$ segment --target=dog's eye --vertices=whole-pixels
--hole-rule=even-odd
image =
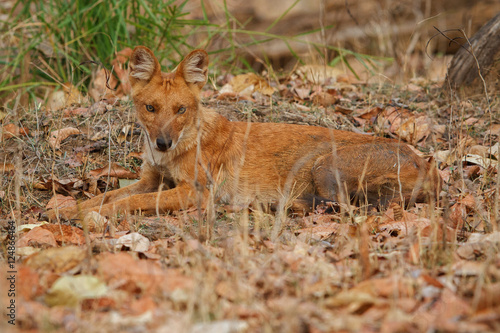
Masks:
[[[155,110],[153,106],[151,105],[146,105],[146,110],[150,112],[154,112]]]
[[[186,107],[183,106],[179,108],[177,113],[179,114],[183,114],[186,110]]]

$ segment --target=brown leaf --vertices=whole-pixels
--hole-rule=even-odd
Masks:
[[[495,135],[500,136],[500,124],[491,124],[488,129],[487,132],[489,135]]]
[[[86,249],[75,246],[65,246],[65,247],[45,249],[33,255],[26,260],[25,264],[30,267],[36,270],[49,270],[58,273],[66,272],[80,264],[86,256]]]
[[[84,103],[85,99],[78,89],[70,83],[66,83],[62,86],[62,90],[55,90],[50,94],[48,99],[47,106],[49,110],[56,111],[72,105],[73,104],[79,104]]]
[[[85,245],[85,238],[82,230],[78,228],[67,225],[51,224],[46,224],[39,227],[49,231],[53,233],[56,240],[58,244],[64,244]]]
[[[300,100],[308,100],[311,92],[311,89],[307,88],[299,88],[295,87],[297,88],[293,88],[293,92],[297,95]]]
[[[426,218],[419,218],[414,220],[404,221],[395,221],[381,224],[378,226],[378,230],[387,232],[392,235],[397,236],[405,236],[410,234],[414,230],[423,230],[429,226],[430,226],[430,220]]]
[[[356,114],[357,118],[364,119],[369,121],[372,123],[377,119],[378,115],[382,113],[383,109],[379,107],[373,107],[373,108],[362,110],[356,110]]]
[[[18,241],[16,245],[18,247],[24,247],[29,246],[46,248],[49,247],[56,247],[57,245],[54,235],[50,232],[40,227],[35,227],[21,237]]]
[[[481,291],[478,304],[478,309],[483,309],[498,306],[500,305],[500,282],[496,282],[496,283],[485,285]]]
[[[38,273],[33,269],[27,266],[23,265],[18,268],[18,273],[17,288],[19,293],[18,295],[25,300],[31,300],[35,298],[43,295],[45,289],[40,283],[40,277]]]
[[[398,108],[390,106],[383,110],[377,115],[376,122],[374,123],[380,132],[389,133],[394,133],[398,130],[402,123],[404,119],[406,119],[412,116],[411,112],[405,109]]]
[[[465,205],[466,207],[470,209],[474,209],[476,206],[476,202],[474,196],[471,194],[467,194],[467,195],[460,199],[458,202]]]
[[[235,301],[237,297],[236,288],[236,283],[226,280],[221,280],[215,287],[215,291],[218,296],[225,298],[230,301]]]
[[[302,235],[308,237],[315,236],[314,239],[322,240],[327,239],[332,236],[342,236],[347,237],[353,231],[350,229],[356,229],[348,224],[333,223],[321,225],[309,228],[305,228],[294,231],[298,235]]]
[[[390,205],[390,206],[383,215],[381,221],[380,220],[381,225],[379,227],[385,224],[395,223],[394,222],[398,223],[401,221],[405,222],[410,221],[414,221],[418,219],[418,215],[412,213],[404,210],[399,204],[394,203]]]
[[[319,92],[312,96],[312,100],[314,104],[320,105],[324,107],[327,107],[337,103],[339,100],[339,98],[333,95],[326,92]]]
[[[470,305],[464,300],[445,287],[438,299],[430,299],[422,304],[416,311],[412,313],[416,318],[420,318],[419,323],[419,331],[427,331],[431,328],[446,331],[457,331],[457,323],[460,322],[455,319],[464,316],[465,317],[471,314],[472,310]]]
[[[28,136],[29,134],[29,129],[25,127],[20,128],[16,125],[12,123],[7,124],[3,125],[0,131],[0,139],[2,140],[6,140],[13,137],[24,136]]]
[[[72,196],[77,195],[79,191],[75,190],[74,187],[75,183],[79,181],[73,178],[69,179],[64,179],[62,180],[52,179],[45,181],[38,181],[33,184],[33,188],[41,190],[54,190],[58,193],[62,194],[65,196]]]
[[[427,274],[423,273],[420,276],[426,283],[440,289],[444,288],[444,285],[439,281],[433,277]]]
[[[120,252],[115,254],[105,253],[97,256],[98,268],[99,274],[108,285],[118,289],[124,290],[135,293],[142,293],[146,295],[155,295],[159,292],[171,293],[177,289],[193,288],[193,279],[182,274],[180,270],[171,269],[163,270],[159,262],[147,260],[137,260],[131,255],[125,252]]]
[[[340,68],[322,65],[309,64],[301,66],[296,70],[296,74],[304,81],[308,81],[315,84],[325,84],[328,80],[333,82],[337,81],[337,77],[345,72]],[[345,82],[345,74],[343,79]]]
[[[60,149],[60,145],[63,140],[72,135],[76,135],[82,133],[77,129],[72,127],[69,127],[51,132],[48,142],[53,149]]]
[[[52,209],[59,208],[59,209],[67,207],[71,207],[76,206],[76,201],[73,197],[69,196],[66,196],[59,194],[54,195],[49,201],[46,206],[46,209]]]
[[[89,90],[89,94],[95,102],[99,101],[104,98],[109,98],[115,96],[115,92],[107,87],[114,89],[118,86],[118,81],[115,76],[109,73],[106,69],[102,68],[98,70],[92,82],[91,88]]]
[[[373,278],[369,280],[366,280],[360,283],[348,291],[364,292],[374,296],[387,298],[398,297],[414,297],[416,290],[415,285],[415,281],[411,279],[402,277],[394,276],[391,276],[383,278]]]
[[[338,105],[336,105],[335,108],[335,112],[338,112],[342,114],[347,115],[351,114],[353,111],[354,110]]]
[[[119,92],[125,95],[129,95],[131,91],[131,86],[128,78],[129,74],[128,68],[125,68],[125,64],[130,57],[132,53],[132,49],[126,48],[117,53],[117,57],[110,63],[113,65],[113,70],[120,81]]]
[[[232,92],[224,92],[226,93],[222,93],[217,96],[217,100],[239,101],[248,101],[255,102],[255,100],[250,96],[240,95],[236,93]]]
[[[104,232],[105,228],[108,224],[108,222],[107,218],[94,211],[92,211],[85,215],[83,223],[87,225],[89,231],[94,232],[100,233]]]
[[[398,134],[401,139],[413,145],[425,138],[429,136],[431,132],[431,120],[427,116],[423,115],[418,117],[411,117],[407,120],[403,122],[397,130],[391,126],[391,131],[396,134]]]
[[[424,237],[436,237],[436,239],[441,240],[442,240],[444,235],[444,240],[450,242],[454,241],[456,238],[456,230],[444,224],[444,223],[441,219],[437,224],[433,225],[428,225],[422,229],[421,230],[421,236]],[[433,236],[434,232],[437,235]]]
[[[65,118],[77,116],[82,116],[87,117],[91,115],[89,107],[80,107],[76,108],[68,108],[63,111],[63,117]]]
[[[143,153],[141,152],[130,152],[127,156],[127,158],[136,158],[138,159],[143,160]]]
[[[461,244],[456,251],[459,257],[463,259],[469,260],[473,260],[479,257],[480,257],[486,253],[490,245],[491,244],[483,243],[467,243],[465,244]]]
[[[271,87],[267,81],[263,78],[254,73],[248,73],[235,76],[230,83],[234,92],[241,95],[251,96],[253,92],[258,92],[265,95],[270,96],[275,92],[275,89]]]
[[[468,165],[463,168],[464,170],[465,178],[473,180],[480,176],[481,168],[479,165]]]
[[[96,179],[108,176],[127,179],[137,179],[139,175],[138,174],[127,169],[116,163],[112,163],[111,165],[107,165],[101,168],[95,169],[89,172],[90,176]]]
[[[84,155],[83,157],[81,153],[76,153],[78,154],[69,155],[64,159],[64,163],[68,165],[71,168],[75,168],[83,165],[84,163]]]
[[[449,221],[448,226],[454,229],[461,229],[465,226],[466,219],[465,219],[467,214],[465,205],[460,203],[457,203],[450,207],[449,217]]]

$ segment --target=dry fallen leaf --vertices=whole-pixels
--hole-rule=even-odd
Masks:
[[[57,305],[62,306],[75,307],[83,300],[97,298],[106,295],[108,290],[106,285],[101,280],[94,276],[86,275],[78,275],[76,276],[63,276],[56,280],[48,292],[45,297],[45,302],[50,306],[55,306]]]
[[[66,83],[62,86],[62,90],[54,90],[50,95],[48,99],[47,106],[49,110],[56,111],[72,105],[73,104],[79,104],[84,103],[85,99],[78,89],[70,83]]]
[[[87,225],[89,231],[98,233],[102,233],[107,225],[109,223],[108,222],[107,218],[94,211],[90,211],[84,218],[84,219],[83,223]]]
[[[53,149],[60,149],[60,145],[63,140],[72,135],[76,135],[82,133],[77,129],[72,127],[69,127],[51,132],[48,142]]]
[[[109,73],[106,69],[102,68],[97,71],[92,82],[89,92],[90,97],[96,102],[104,99],[116,97],[123,98],[123,94],[117,95],[117,92],[109,89],[108,86],[113,89],[117,88],[118,81],[114,75]]]
[[[331,223],[297,230],[296,233],[301,241],[305,241],[309,239],[324,240],[329,238],[333,236],[342,236],[346,237],[356,228],[348,224]]]
[[[95,169],[89,172],[90,176],[96,179],[109,176],[113,177],[129,179],[137,179],[139,175],[116,163],[112,163],[111,165],[107,165],[101,168]]]
[[[275,89],[269,85],[269,83],[263,78],[254,73],[246,73],[248,74],[243,74],[233,77],[229,84],[225,86],[221,89],[220,93],[229,93],[231,92],[246,96],[251,96],[254,92],[258,92],[264,95],[271,96],[275,91]]]
[[[491,166],[497,166],[499,162],[495,159],[489,158],[483,156],[471,154],[466,154],[462,159],[463,163],[464,162],[470,163],[478,165],[486,169],[490,167]]]
[[[47,204],[45,208],[48,210],[57,208],[61,209],[63,208],[76,206],[76,201],[73,197],[69,196],[65,196],[60,194],[57,194],[51,198]]]
[[[400,297],[414,297],[416,290],[415,281],[412,279],[406,278],[399,276],[394,275],[389,277],[381,278],[374,278],[360,282],[356,286],[349,290],[350,291],[363,292],[377,297],[390,298],[395,296]]]
[[[403,140],[413,145],[414,145],[426,137],[430,135],[431,131],[431,121],[429,117],[424,115],[417,117],[411,117],[407,120],[402,123],[398,130],[394,132],[398,134],[401,138]]]
[[[72,226],[66,225],[46,224],[39,227],[50,231],[53,233],[56,240],[59,244],[63,244],[67,245],[68,244],[81,245],[85,244],[85,238],[81,229]]]
[[[414,145],[426,137],[430,135],[432,123],[431,119],[426,115],[416,115],[411,111],[407,109],[394,107],[391,106],[378,113],[375,124],[379,131],[386,133],[391,133],[399,136],[401,139]],[[372,110],[370,114],[378,110],[375,107],[374,111]]]
[[[490,251],[494,251],[500,244],[500,232],[497,231],[489,234],[472,233],[468,240],[465,244],[461,244],[457,249],[457,253],[462,259],[472,260],[485,255]]]
[[[242,333],[247,331],[250,325],[246,322],[241,320],[223,320],[221,321],[216,321],[205,323],[200,323],[193,325],[189,332],[192,333],[236,333],[240,332]]]
[[[54,235],[49,231],[39,227],[36,227],[31,230],[22,236],[20,238],[16,244],[17,247],[25,247],[29,246],[46,248],[49,247],[56,247],[57,245]]]
[[[113,70],[120,81],[119,92],[125,95],[130,94],[131,90],[131,86],[128,78],[129,70],[128,68],[125,68],[125,64],[131,56],[133,50],[130,48],[125,48],[118,52],[116,57],[111,63],[113,67]]]
[[[6,124],[1,127],[0,130],[0,139],[2,140],[6,140],[13,137],[24,136],[28,136],[29,134],[29,129],[25,127],[21,128],[14,124],[10,123],[11,124]]]
[[[89,107],[79,107],[75,108],[68,108],[64,110],[63,115],[65,117],[70,117],[79,116],[88,117],[91,115]]]
[[[46,288],[40,283],[40,274],[35,270],[27,266],[23,265],[18,268],[18,278],[17,283],[18,297],[22,298],[24,301],[33,300],[43,295],[44,292],[46,292]]]
[[[115,250],[120,251],[124,247],[125,247],[132,251],[139,252],[144,252],[148,251],[150,245],[150,241],[145,237],[137,233],[131,233],[121,237],[116,241],[115,246]]]
[[[300,100],[305,101],[303,100],[308,100],[311,93],[311,89],[309,88],[297,88],[297,87],[293,89],[293,91]]]
[[[23,224],[17,227],[17,232],[26,232],[40,226],[44,224],[47,224],[47,222],[39,222],[41,223],[33,224]]]
[[[65,247],[45,249],[26,259],[25,265],[37,270],[42,269],[52,271],[55,273],[62,273],[74,268],[82,262],[86,255],[86,250],[83,248],[75,246],[65,246]]]
[[[327,92],[319,92],[312,96],[313,103],[320,105],[324,107],[327,107],[337,103],[339,101],[339,97],[336,96]]]
[[[118,289],[131,291],[135,293],[139,290],[145,294],[151,295],[155,295],[159,292],[171,293],[177,289],[193,288],[194,284],[193,278],[182,274],[180,270],[170,269],[164,270],[158,262],[147,260],[139,260],[135,258],[127,252],[119,252],[114,254],[110,253],[103,253],[97,256],[98,268],[98,273],[108,285],[113,286]]]
[[[303,65],[298,68],[295,73],[304,81],[308,81],[314,84],[324,84],[328,80],[335,82],[338,76],[345,73],[339,68],[335,67],[320,65]]]

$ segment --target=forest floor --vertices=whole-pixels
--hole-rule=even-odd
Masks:
[[[313,80],[301,71],[276,81],[255,76],[220,76],[203,90],[203,103],[233,120],[307,124],[401,139],[426,158],[435,157],[444,184],[439,203],[423,203],[406,209],[395,204],[378,211],[347,205],[332,215],[321,209],[305,216],[288,214],[273,240],[276,216],[259,210],[239,209],[216,203],[214,219],[197,209],[156,216],[125,215],[108,220],[97,216],[84,229],[82,221],[42,222],[41,215],[50,207],[75,204],[96,194],[127,184],[140,176],[143,135],[135,117],[133,105],[124,94],[92,103],[82,100],[56,104],[17,112],[17,119],[2,122],[0,159],[0,222],[4,272],[15,271],[15,328],[27,332],[136,332],[141,331],[176,332],[500,332],[500,278],[499,181],[500,95],[479,93],[466,98],[429,80],[415,79],[405,85],[376,84],[357,81],[347,74],[334,80]],[[5,316],[0,325],[3,332],[12,327]],[[2,292],[2,305],[11,304],[7,293]],[[17,230],[14,246],[8,231]],[[8,268],[12,254],[17,260]],[[10,287],[3,278],[2,288]]]

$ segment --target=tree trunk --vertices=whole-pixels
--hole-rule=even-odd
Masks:
[[[449,67],[447,75],[451,85],[454,88],[465,85],[472,85],[477,84],[480,72],[483,78],[487,76],[493,66],[496,56],[500,54],[500,12],[483,26],[470,40],[472,47],[472,52],[468,43],[464,44],[465,49],[461,47],[454,56]],[[474,58],[471,53],[473,53],[477,59]]]

